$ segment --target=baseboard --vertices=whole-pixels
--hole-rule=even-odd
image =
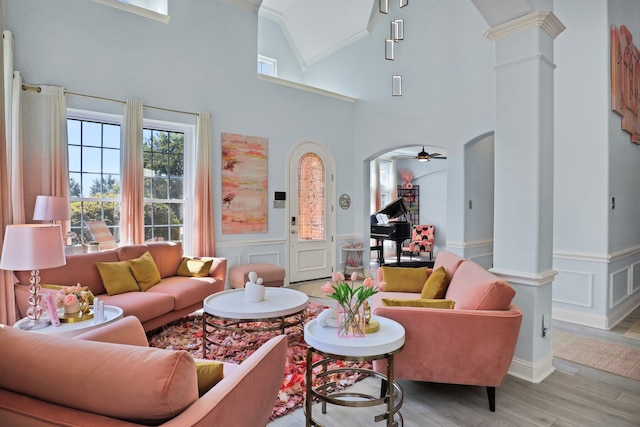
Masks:
[[[552,308],[552,319],[554,320],[566,322],[599,329],[608,330],[608,320],[606,316],[590,314],[591,313],[584,313],[553,307]]]
[[[533,362],[518,358],[514,358],[509,369],[508,374],[532,383],[539,383],[555,371],[553,364],[553,354],[549,353],[548,355],[537,361]]]

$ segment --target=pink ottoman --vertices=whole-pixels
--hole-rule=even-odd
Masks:
[[[258,277],[263,279],[263,286],[276,287],[283,286],[284,282],[285,271],[284,268],[272,264],[264,263],[252,263],[248,264],[230,267],[228,271],[229,282],[232,288],[244,288],[249,279],[248,278],[249,273],[253,271],[257,273]]]

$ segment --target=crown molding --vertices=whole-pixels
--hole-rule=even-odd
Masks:
[[[484,36],[492,41],[503,38],[508,37],[529,29],[541,27],[554,39],[566,28],[562,22],[554,15],[552,11],[536,11],[493,27],[486,31]]]

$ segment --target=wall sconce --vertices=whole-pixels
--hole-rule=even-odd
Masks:
[[[392,95],[395,96],[402,96],[402,76],[400,75],[393,75],[392,78]]]
[[[390,39],[386,39],[385,42],[385,59],[390,60],[394,60],[394,47],[395,43],[394,40]]]
[[[382,13],[387,14],[389,11],[389,0],[379,0],[379,11]],[[404,0],[407,1],[409,0]]]
[[[404,20],[402,19],[397,19],[390,22],[390,38],[395,41],[403,40],[404,38]]]

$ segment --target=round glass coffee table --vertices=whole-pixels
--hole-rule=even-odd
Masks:
[[[215,340],[215,331],[225,331],[242,333],[278,331],[285,335],[285,328],[302,325],[306,318],[306,311],[309,300],[305,293],[291,289],[276,287],[265,287],[265,299],[259,302],[246,302],[244,288],[222,291],[209,296],[203,301],[203,358],[206,358],[207,344],[226,346],[226,344]]]
[[[326,413],[326,403],[348,407],[362,407],[386,405],[385,412],[374,417],[375,422],[386,420],[387,427],[403,425],[403,419],[400,410],[403,400],[403,392],[401,387],[394,379],[394,355],[403,349],[405,338],[404,327],[394,320],[376,316],[371,317],[380,323],[380,330],[361,337],[347,337],[339,336],[336,328],[322,326],[314,319],[305,324],[304,337],[307,347],[307,361],[313,360],[314,353],[322,357],[314,363],[307,363],[307,367],[305,380],[306,384],[305,414],[307,427],[320,425],[312,417],[313,397],[322,402],[322,413]],[[381,396],[376,396],[346,391],[332,391],[332,383],[327,381],[335,374],[344,371],[354,371],[381,379],[386,387]],[[369,369],[361,368],[340,368],[328,370],[329,362],[334,360],[357,361],[369,361],[387,359],[387,375]],[[321,379],[320,384],[313,388],[314,376]]]

